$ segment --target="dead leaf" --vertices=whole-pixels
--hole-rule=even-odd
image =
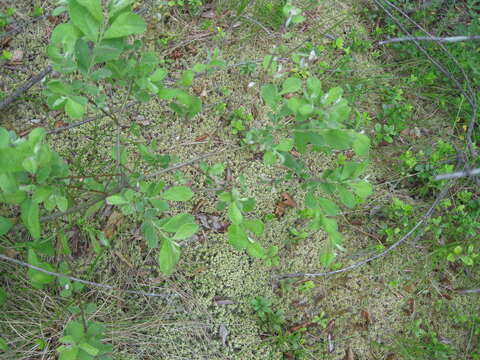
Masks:
[[[114,210],[108,219],[107,222],[103,231],[106,238],[109,240],[113,237],[118,227],[121,223],[124,217],[122,213]]]
[[[169,53],[167,57],[173,60],[176,60],[183,57],[184,56],[184,52],[179,48],[175,48],[177,49],[174,49]]]
[[[415,311],[415,299],[411,298],[413,299],[409,299],[407,303],[408,305],[407,313],[410,315],[412,315]]]
[[[201,17],[203,18],[212,19],[216,18],[216,14],[214,10],[213,9],[209,9],[211,10],[208,10],[202,13]]]
[[[205,201],[206,200],[202,199],[198,201],[192,210],[192,213],[195,214],[202,208],[205,203]]]
[[[230,305],[235,304],[235,301],[232,300],[228,298],[216,296],[213,298],[213,302],[217,305]]]
[[[290,195],[286,192],[285,192],[283,193],[282,194],[282,203],[286,206],[294,208],[297,207],[297,204]]]
[[[274,212],[274,213],[277,217],[278,218],[283,217],[285,213],[285,205],[283,203],[279,202],[276,205]]]
[[[197,220],[199,221],[205,231],[212,231],[218,233],[222,233],[226,232],[228,225],[226,222],[222,221],[222,217],[220,215],[213,213],[198,213],[196,216]]]
[[[300,158],[301,156],[301,155],[297,150],[293,148],[294,149],[290,150],[290,154],[296,158]]]
[[[221,340],[222,344],[222,346],[226,347],[226,340],[229,333],[229,332],[226,326],[222,323],[219,327],[219,336]]]
[[[17,49],[12,52],[12,55],[9,61],[9,64],[12,65],[18,65],[22,63],[23,61],[23,57],[24,53],[22,50],[18,49]]]
[[[66,126],[67,124],[62,120],[57,120],[56,122],[55,120],[54,127],[56,129],[61,128]]]
[[[354,354],[352,350],[350,345],[348,345],[347,349],[345,351],[345,355],[343,359],[344,360],[354,360]]]
[[[286,208],[288,207],[292,207],[293,208],[297,207],[297,204],[290,195],[286,192],[285,192],[281,194],[281,199],[276,205],[274,213],[279,218],[284,216]]]
[[[334,339],[333,334],[329,333],[327,335],[328,347],[328,351],[329,353],[333,353],[335,350],[335,346],[333,341]]]
[[[395,353],[391,352],[392,353],[388,353],[385,359],[386,360],[396,360],[397,358]]]
[[[361,310],[362,324],[362,328],[366,330],[367,330],[371,322],[370,313],[364,310],[362,312]]]
[[[202,142],[206,140],[210,135],[211,134],[205,134],[203,135],[202,135],[196,138],[195,141],[196,142]]]
[[[47,16],[48,21],[52,24],[57,25],[61,23],[62,22],[62,18],[58,16]]]

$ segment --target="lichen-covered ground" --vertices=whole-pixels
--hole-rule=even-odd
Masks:
[[[272,338],[262,333],[249,301],[261,295],[272,300],[275,308],[285,311],[288,327],[308,323],[321,314],[330,322],[329,330],[317,325],[307,327],[305,338],[306,359],[343,359],[349,346],[358,360],[383,359],[406,334],[414,321],[421,320],[458,349],[466,348],[470,329],[453,322],[456,315],[479,312],[477,298],[446,293],[442,280],[462,288],[462,277],[443,268],[441,277],[438,267],[430,258],[427,243],[407,243],[383,258],[340,275],[315,279],[314,289],[301,291],[302,279],[278,286],[275,275],[301,271],[320,272],[319,253],[326,244],[323,232],[296,244],[284,245],[297,219],[296,209],[287,209],[285,216],[268,220],[261,244],[280,246],[280,265],[272,269],[229,246],[225,235],[204,229],[198,239],[182,246],[182,258],[173,275],[167,278],[158,273],[154,254],[144,248],[138,218],[122,219],[112,241],[112,248],[98,260],[88,242],[88,229],[103,229],[113,210],[107,207],[86,222],[71,216],[69,226],[66,219],[49,225],[49,231],[65,230],[81,249],[72,261],[78,264],[77,276],[115,285],[150,284],[153,291],[166,291],[166,297],[161,299],[89,290],[84,296],[99,306],[94,318],[108,325],[107,340],[115,346],[114,359],[281,359],[283,354],[274,348]],[[293,48],[306,39],[314,45],[324,45],[324,51],[307,71],[320,78],[325,88],[341,85],[359,113],[367,112],[374,118],[380,107],[379,89],[395,84],[395,76],[387,75],[373,51],[353,51],[348,65],[342,64],[345,54],[331,46],[335,39],[356,36],[368,42],[372,24],[359,16],[359,5],[352,1],[327,0],[306,14],[306,21],[289,41],[282,39],[264,14],[254,6],[232,26],[224,21],[234,6],[233,1],[214,2],[212,23],[225,27],[225,38],[219,39],[202,26],[206,19],[172,11],[158,20],[157,5],[146,1],[142,5],[150,27],[145,37],[148,48],[165,57],[175,51],[171,77],[197,62],[205,62],[217,46],[229,67],[194,80],[194,89],[204,102],[204,111],[190,121],[176,119],[161,101],[128,108],[119,121],[127,127],[134,122],[140,124],[143,141],[158,140],[158,153],[175,155],[180,162],[210,151],[219,152],[206,160],[209,164],[224,162],[235,186],[240,186],[238,179],[243,174],[245,195],[257,198],[257,207],[252,216],[266,218],[273,213],[282,193],[289,192],[302,208],[303,194],[298,182],[279,181],[287,173],[282,167],[266,167],[258,155],[239,145],[239,137],[231,132],[227,115],[240,106],[253,115],[253,126],[260,126],[268,121],[259,93],[262,77],[258,71],[252,75],[240,75],[237,64],[247,61],[260,62],[273,46],[281,44]],[[0,315],[0,333],[12,346],[5,359],[53,359],[62,328],[69,319],[66,301],[48,289],[44,291],[31,289],[23,271],[2,262],[0,279],[11,296]],[[390,186],[397,176],[393,170],[399,154],[410,146],[418,146],[421,140],[407,139],[408,143],[375,148],[367,172],[375,194],[359,208],[345,214],[340,221],[346,238],[345,251],[338,259],[344,267],[372,254],[381,237],[382,209],[396,196],[420,209],[429,206],[412,198],[407,190]],[[90,172],[103,171],[115,139],[114,126],[105,118],[50,137],[48,141],[76,170]],[[5,45],[9,49],[24,51],[21,64],[0,66],[0,91],[7,93],[47,65],[44,49],[54,26],[48,18],[28,25]],[[32,127],[42,126],[52,130],[65,115],[48,110],[40,93],[42,85],[38,85],[0,115],[1,125],[20,133],[27,133]],[[175,209],[190,211],[201,201],[200,214],[216,214],[214,192],[205,185],[198,164],[181,169],[185,182],[198,190],[193,201]],[[449,132],[447,114],[433,111],[432,105],[409,94],[415,104],[412,121],[419,127],[437,126],[430,132]],[[332,163],[332,159],[314,154],[305,159],[311,170],[320,172]],[[31,8],[31,1],[7,2],[16,8],[18,20],[26,20]],[[221,113],[216,107],[220,101],[227,104],[227,112]],[[225,343],[219,336],[219,327],[228,331]],[[166,48],[158,40],[167,37],[173,38]],[[37,339],[46,340],[46,349],[39,350]],[[178,174],[167,174],[165,181],[178,180]],[[292,70],[293,65],[286,59],[283,67]],[[47,12],[53,5],[47,1],[43,6]]]

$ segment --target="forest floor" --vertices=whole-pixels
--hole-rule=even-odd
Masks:
[[[325,89],[340,85],[355,111],[352,116],[359,119],[366,114],[373,120],[370,124],[357,122],[357,128],[374,137],[373,127],[384,102],[383,94],[391,88],[402,88],[405,101],[413,106],[410,122],[413,131],[399,135],[392,144],[383,142],[373,147],[367,173],[374,190],[372,196],[358,208],[343,212],[338,222],[346,239],[337,263],[343,267],[378,253],[378,246],[387,246],[383,229],[391,225],[385,213],[395,197],[412,206],[419,215],[432,204],[413,195],[403,184],[399,168],[399,156],[407,150],[433,145],[453,132],[447,115],[427,98],[418,96],[405,85],[408,71],[394,73],[385,65],[390,58],[385,49],[375,44],[372,34],[375,25],[361,15],[362,5],[352,1],[325,0],[318,8],[308,11],[294,38],[286,40],[280,36],[274,18],[254,7],[234,24],[226,21],[233,5],[227,1],[217,3],[198,17],[174,11],[158,21],[155,6],[147,7],[148,31],[145,36],[146,47],[169,61],[173,76],[196,63],[205,63],[217,47],[228,68],[195,79],[194,90],[204,103],[203,112],[190,121],[176,119],[161,100],[130,106],[121,117],[121,125],[139,124],[143,140],[158,142],[158,153],[175,155],[178,163],[215,150],[219,153],[203,161],[210,164],[223,163],[227,169],[226,185],[241,188],[244,195],[254,197],[258,204],[252,215],[266,220],[266,231],[261,240],[262,244],[279,246],[280,265],[271,268],[228,245],[224,231],[226,219],[215,207],[214,191],[205,186],[203,174],[197,163],[166,176],[165,181],[181,181],[198,190],[193,201],[172,209],[192,211],[203,229],[196,238],[182,246],[182,257],[173,275],[166,277],[158,273],[155,257],[144,247],[138,219],[125,217],[108,205],[88,219],[72,215],[47,225],[50,234],[65,233],[74,252],[69,261],[76,266],[75,276],[113,285],[149,285],[151,290],[165,291],[165,298],[147,298],[91,288],[83,295],[99,307],[92,317],[107,324],[107,341],[115,346],[113,359],[289,359],[290,346],[298,345],[304,349],[304,359],[402,359],[401,346],[411,341],[411,331],[425,331],[425,336],[435,333],[466,359],[471,345],[471,328],[462,325],[457,319],[480,311],[478,298],[453,293],[450,289],[468,287],[474,280],[474,272],[458,273],[456,269],[438,263],[433,257],[428,236],[406,242],[385,256],[347,272],[326,277],[277,281],[275,276],[296,272],[320,272],[319,254],[325,246],[326,236],[322,232],[296,243],[286,241],[292,238],[289,230],[297,224],[297,210],[302,208],[304,191],[296,181],[284,179],[287,172],[283,167],[266,167],[259,156],[241,145],[240,136],[232,132],[229,115],[240,108],[254,118],[249,126],[260,126],[268,122],[267,109],[260,96],[260,86],[264,81],[261,71],[245,74],[239,72],[244,62],[256,63],[259,70],[264,57],[274,45],[294,48],[303,41],[322,51],[305,69],[286,58],[283,66],[291,73],[317,75]],[[6,263],[0,263],[0,280],[10,295],[0,314],[0,335],[9,341],[11,350],[1,359],[53,359],[64,324],[69,320],[68,302],[50,289],[38,290],[30,287],[24,271]],[[115,140],[112,124],[107,118],[48,137],[48,142],[81,174],[103,170]],[[2,46],[11,50],[22,50],[22,57],[17,64],[0,64],[0,91],[7,94],[49,64],[44,52],[56,19],[44,18],[27,25]],[[48,109],[40,93],[41,83],[0,115],[1,125],[24,135],[35,127],[56,128],[66,124],[65,115]],[[262,331],[250,302],[256,295],[271,299],[273,309],[285,311],[287,333],[303,327],[301,342],[278,342],[278,338]],[[97,231],[110,231],[111,248],[99,255],[94,250],[90,237]],[[334,157],[307,154],[305,160],[311,170],[320,172],[336,161]],[[273,216],[283,193],[287,193],[297,202],[298,208],[288,208],[282,217]],[[17,9],[18,20],[25,20],[31,11],[31,1],[6,1]],[[20,258],[19,247],[4,246],[2,250]],[[224,36],[216,36],[215,26],[223,26]],[[337,38],[352,46],[347,54]],[[46,12],[54,7],[48,0],[43,6]],[[42,350],[39,346],[39,338],[46,343]]]

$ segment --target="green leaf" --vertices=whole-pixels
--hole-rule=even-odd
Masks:
[[[338,184],[337,189],[338,193],[343,204],[349,208],[353,208],[357,205],[357,201],[354,195],[354,194],[349,191],[344,187]]]
[[[356,133],[352,145],[352,147],[355,153],[359,156],[363,158],[367,158],[369,155],[370,145],[370,141],[369,137],[364,134]]]
[[[350,148],[351,142],[351,138],[348,132],[344,130],[336,129],[331,129],[320,132],[321,134],[327,144],[334,149],[339,150],[345,150]]]
[[[319,196],[316,200],[325,214],[325,215],[332,216],[336,216],[340,212],[340,208],[336,205],[336,203],[326,198],[320,197]]]
[[[365,181],[360,181],[353,183],[349,183],[350,188],[354,191],[356,195],[363,199],[365,199],[372,194],[372,186],[369,182]]]
[[[37,172],[38,168],[38,163],[36,157],[32,156],[30,157],[28,157],[23,160],[22,165],[25,170],[32,174],[34,174]]]
[[[13,224],[10,220],[4,217],[0,216],[0,236],[6,234],[12,228]],[[1,298],[1,291],[2,289],[0,287],[0,300]],[[0,303],[1,305],[1,300]]]
[[[78,321],[69,321],[65,329],[65,333],[72,336],[73,338],[77,340],[77,341],[82,339],[85,334],[85,330],[82,324]]]
[[[141,230],[144,235],[147,244],[149,248],[156,248],[158,245],[158,239],[156,230],[153,223],[150,219],[148,219],[143,222],[141,226]]]
[[[66,197],[60,195],[56,195],[55,198],[55,202],[57,206],[57,207],[61,212],[65,212],[68,208],[68,201]]]
[[[292,77],[290,77],[285,80],[282,85],[282,89],[280,93],[280,95],[286,94],[289,93],[293,93],[300,90],[302,86],[302,83],[300,79]]]
[[[243,227],[233,224],[228,227],[228,238],[230,243],[234,248],[238,250],[242,250],[247,248],[250,242],[249,242],[247,234]]]
[[[76,42],[77,39],[83,35],[75,26],[70,23],[61,24],[56,26],[52,33],[51,38],[51,45],[62,45],[65,53],[67,57],[73,54]]]
[[[104,35],[104,39],[108,39],[117,38],[123,37],[135,34],[139,34],[143,33],[146,29],[146,25],[144,19],[139,15],[131,12],[127,12],[119,15],[114,21],[111,26]]]
[[[156,209],[161,212],[164,212],[169,210],[169,205],[166,201],[156,198],[150,198],[149,201],[155,209]]]
[[[79,30],[85,34],[88,40],[95,42],[97,42],[100,26],[100,22],[84,7],[79,4],[77,0],[69,0],[69,6],[68,11],[72,22],[76,27]]]
[[[267,84],[262,86],[261,91],[261,95],[267,105],[274,109],[277,107],[278,103],[280,100],[280,98],[277,87],[273,84]]]
[[[7,351],[9,348],[8,344],[5,339],[4,340],[1,336],[0,339],[0,350],[3,351]]]
[[[163,81],[167,74],[167,72],[165,69],[161,68],[157,69],[149,78],[152,82],[159,82]]]
[[[276,158],[275,154],[273,150],[270,149],[266,151],[265,152],[263,156],[263,161],[265,165],[269,166],[274,164],[276,160]]]
[[[101,80],[104,79],[109,78],[112,76],[112,72],[109,70],[105,68],[101,68],[97,70],[90,74],[90,78],[95,81]]]
[[[0,306],[4,305],[6,303],[7,297],[7,293],[1,286],[0,289]]]
[[[29,231],[33,239],[38,240],[40,237],[41,232],[41,228],[39,220],[39,209],[38,204],[30,200],[25,200],[21,205],[21,217],[22,221],[26,227]]]
[[[348,179],[356,179],[362,172],[365,168],[367,164],[366,162],[361,163],[357,162],[345,162],[341,169],[340,176],[340,180],[344,181]]]
[[[180,256],[180,250],[178,246],[171,239],[165,238],[162,241],[161,247],[159,255],[159,263],[161,272],[166,275],[170,275],[173,271],[174,267],[179,260]]]
[[[192,85],[194,78],[194,71],[190,69],[189,69],[185,71],[184,71],[182,75],[180,80],[180,84],[186,87],[188,87]]]
[[[275,149],[278,151],[286,152],[290,151],[293,147],[294,143],[294,140],[292,139],[284,139],[277,145],[276,145]]]
[[[336,257],[334,252],[332,251],[325,251],[321,253],[320,258],[320,262],[325,268],[329,268],[332,264]]]
[[[104,22],[103,21],[103,12],[101,4],[101,0],[77,0],[79,4],[83,6],[88,9],[89,13],[100,23]]]
[[[247,252],[250,256],[261,259],[266,259],[265,250],[259,243],[255,242],[250,242],[248,246],[247,247]]]
[[[34,192],[32,197],[32,201],[38,203],[44,202],[47,198],[49,198],[53,191],[54,190],[50,187],[41,186],[37,186]]]
[[[59,360],[77,360],[77,356],[80,350],[78,346],[67,346],[61,345],[63,346],[58,347],[57,350],[59,353]]]
[[[308,93],[311,99],[314,100],[318,98],[322,93],[321,81],[317,78],[315,78],[309,77],[306,82],[307,86]]]
[[[89,354],[89,355],[94,356],[98,355],[99,351],[99,350],[95,347],[86,342],[84,342],[79,345],[80,349],[84,351]]]
[[[5,128],[1,127],[0,128],[0,149],[7,148],[10,142],[10,138],[9,133]]]
[[[171,232],[174,233],[178,231],[180,227],[184,225],[185,224],[190,224],[195,222],[195,218],[190,214],[183,213],[175,216],[171,218],[167,219],[167,221],[158,225],[163,230],[167,232]]]
[[[28,269],[27,273],[29,278],[33,285],[41,289],[44,285],[54,281],[55,277],[33,269]],[[28,251],[28,263],[48,271],[54,271],[53,267],[49,263],[41,261],[37,256],[34,250],[30,248]]]
[[[198,225],[194,223],[186,223],[188,224],[184,224],[178,229],[173,238],[173,240],[182,240],[190,237],[198,231]]]
[[[82,118],[85,113],[85,105],[81,103],[77,102],[77,101],[79,97],[74,97],[72,98],[68,98],[65,105],[65,110],[69,117],[73,119]]]
[[[113,18],[114,16],[115,15],[123,10],[127,9],[136,1],[134,0],[113,0],[109,2],[109,12],[110,18]]]
[[[189,187],[185,186],[173,186],[167,190],[161,195],[163,199],[173,201],[186,201],[190,200],[193,196],[194,195],[192,191]]]
[[[243,222],[243,216],[240,210],[236,204],[235,202],[232,202],[229,207],[228,212],[228,216],[232,223],[237,225]]]
[[[129,201],[122,196],[124,195],[117,194],[115,195],[113,195],[106,198],[106,202],[111,205],[123,205],[129,203]]]
[[[75,46],[75,57],[77,61],[78,67],[78,68],[86,73],[91,65],[91,61],[90,50],[85,40],[81,39],[77,39]]]
[[[322,103],[325,105],[331,105],[335,103],[340,100],[343,94],[343,89],[339,87],[335,87],[331,89],[330,89],[327,94],[326,93],[322,99]]]
[[[258,236],[262,235],[264,232],[264,225],[262,221],[258,219],[246,219],[244,222],[245,228],[249,230]]]

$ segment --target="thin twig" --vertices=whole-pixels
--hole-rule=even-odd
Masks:
[[[476,168],[478,169],[464,171],[454,172],[453,173],[437,175],[434,179],[435,180],[442,180],[449,179],[466,177],[478,175],[480,174],[480,168]]]
[[[52,67],[50,65],[38,74],[34,76],[28,80],[10,95],[0,102],[0,110],[1,110],[9,105],[13,102],[24,93],[27,91],[37,83],[39,82],[52,71]]]
[[[107,115],[103,114],[99,114],[99,115],[92,117],[86,119],[72,124],[47,131],[47,135],[57,134],[70,129],[80,126],[93,121],[98,120],[107,116]],[[134,101],[126,105],[127,108],[131,107],[140,103],[139,101]],[[120,106],[119,108],[112,110],[111,113],[115,113],[123,111],[123,110]]]
[[[118,291],[132,294],[141,295],[151,297],[162,297],[179,296],[179,294],[173,294],[169,295],[156,293],[151,293],[142,291],[128,290],[115,287],[111,285],[99,283],[94,282],[74,277],[68,275],[46,270],[40,267],[35,266],[13,258],[0,254],[0,259],[9,262],[31,269],[41,272],[48,275],[54,276],[60,278],[64,278],[81,283],[87,285],[104,289],[109,290]]]
[[[457,292],[460,294],[476,294],[480,293],[480,289],[466,289],[464,290],[458,290]]]
[[[428,210],[416,224],[401,238],[396,242],[380,253],[376,255],[343,268],[338,270],[326,272],[312,273],[306,273],[300,272],[288,274],[281,275],[277,277],[277,281],[278,280],[286,278],[303,277],[310,278],[327,276],[345,272],[354,269],[363,265],[371,262],[379,258],[384,256],[396,248],[404,242],[421,226],[426,222],[433,212],[436,207],[445,196],[447,193],[450,187],[447,183],[439,194],[432,205]]]
[[[480,35],[475,35],[471,36],[462,36],[444,37],[428,36],[414,37],[408,36],[404,37],[394,38],[378,42],[379,45],[382,45],[392,43],[410,41],[428,41],[445,42],[449,43],[465,41],[474,40],[480,40]]]

